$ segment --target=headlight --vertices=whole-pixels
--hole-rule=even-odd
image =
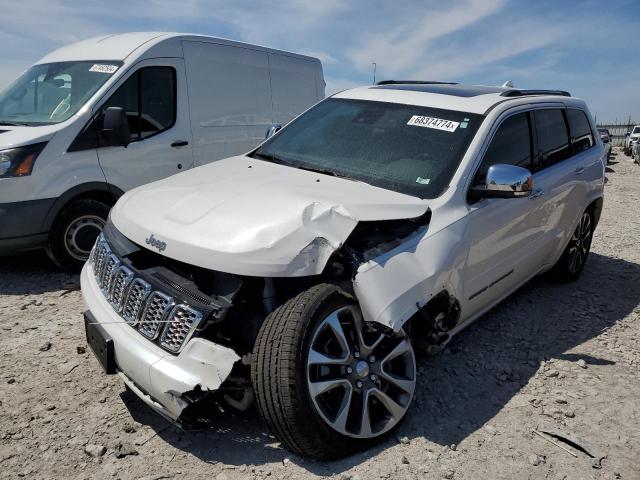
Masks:
[[[31,174],[36,158],[48,142],[44,142],[0,151],[0,178],[25,176]]]

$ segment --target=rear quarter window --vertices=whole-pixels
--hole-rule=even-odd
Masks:
[[[595,144],[593,132],[588,119],[584,111],[577,109],[567,109],[567,115],[573,148],[573,153],[578,153],[586,150],[590,148]]]

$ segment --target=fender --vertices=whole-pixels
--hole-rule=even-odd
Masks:
[[[50,230],[55,219],[60,211],[72,200],[79,197],[86,198],[92,196],[87,194],[91,192],[99,193],[99,195],[111,197],[113,206],[119,197],[124,194],[124,191],[118,187],[104,182],[87,182],[73,187],[58,197],[50,208],[45,218],[41,227],[41,232],[46,232]]]

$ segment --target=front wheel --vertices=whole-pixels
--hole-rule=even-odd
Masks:
[[[573,234],[564,252],[555,267],[555,271],[561,281],[569,282],[577,280],[583,269],[589,253],[593,236],[594,226],[592,215],[588,209],[583,213]]]
[[[277,309],[267,317],[259,333],[254,350],[252,368],[252,380],[260,413],[273,433],[291,450],[301,455],[317,459],[339,458],[372,445],[389,433],[401,422],[410,406],[416,384],[416,364],[412,344],[405,332],[382,331],[382,327],[364,322],[359,308],[353,298],[334,284],[321,284],[306,290]]]
[[[51,230],[47,250],[48,255],[58,266],[70,272],[78,272],[87,259],[96,240],[106,222],[110,208],[106,203],[89,199],[79,199],[64,207],[56,219]]]

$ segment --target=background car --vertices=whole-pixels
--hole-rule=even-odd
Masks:
[[[631,155],[632,142],[640,138],[640,125],[635,125],[631,131],[626,134],[626,136],[623,150],[626,155]]]
[[[608,163],[611,153],[611,144],[610,140],[611,138],[610,134],[608,130],[603,128],[597,128],[598,132],[603,143],[605,151],[605,157]]]

